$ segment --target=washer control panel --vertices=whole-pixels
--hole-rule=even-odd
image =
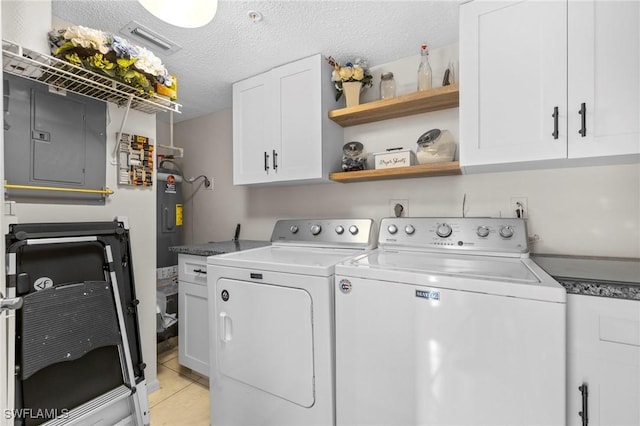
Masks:
[[[528,253],[528,241],[526,223],[523,219],[508,218],[414,218],[385,218],[381,220],[379,239],[379,246],[388,248],[392,247],[400,249],[404,247],[412,249],[443,250],[453,250],[479,252],[509,253],[518,254]]]
[[[372,219],[290,219],[278,221],[274,228],[271,239],[272,243],[308,245],[332,247],[353,247],[372,248],[376,246],[377,229]]]

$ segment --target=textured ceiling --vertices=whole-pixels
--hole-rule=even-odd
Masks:
[[[52,14],[64,21],[116,33],[133,19],[183,47],[173,55],[163,55],[158,48],[152,49],[162,60],[167,69],[179,78],[178,94],[183,113],[173,117],[176,122],[199,117],[231,106],[231,84],[279,65],[318,53],[334,56],[340,63],[360,56],[373,66],[418,53],[420,44],[426,41],[432,49],[458,42],[458,8],[461,1],[342,1],[334,0],[230,1],[220,0],[216,17],[206,26],[194,29],[183,29],[166,24],[150,14],[135,0],[76,0],[68,1],[52,0]],[[254,24],[247,15],[252,9],[264,15],[262,21]],[[168,113],[160,113],[158,119],[167,121]]]

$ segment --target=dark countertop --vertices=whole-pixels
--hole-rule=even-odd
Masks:
[[[564,286],[568,294],[576,294],[636,300],[640,300],[640,259],[630,258],[613,258],[601,257],[536,254],[531,256],[532,260]]]
[[[266,246],[271,244],[271,241],[253,240],[243,240],[233,241],[230,241],[203,243],[205,244],[197,244],[177,246],[170,247],[169,250],[179,254],[185,254],[201,256],[210,256],[245,250]]]

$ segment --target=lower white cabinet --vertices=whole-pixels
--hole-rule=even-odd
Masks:
[[[586,410],[588,417],[588,425],[593,426],[640,425],[640,301],[569,294],[567,302],[568,340],[567,425],[572,426],[584,425],[579,413]],[[584,397],[580,389],[584,384],[587,393]]]
[[[204,376],[209,376],[209,344],[208,309],[206,275],[206,257],[180,254],[179,259],[179,289],[178,293],[179,313],[179,329],[178,333],[179,347],[179,363]]]

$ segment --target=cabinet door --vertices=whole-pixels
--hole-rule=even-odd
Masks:
[[[179,343],[179,363],[204,376],[209,376],[209,337],[207,291],[206,285],[200,285],[179,281],[179,331],[178,335]]]
[[[640,3],[633,1],[569,1],[568,14],[569,60],[568,114],[569,158],[609,156],[640,153]],[[584,102],[586,110],[585,119],[586,134],[582,136],[579,131],[582,127],[582,117],[578,112]]]
[[[461,6],[460,25],[460,63],[461,67],[460,116],[461,145],[460,158],[462,167],[482,165],[566,158],[566,125],[567,55],[566,28],[567,2],[544,2],[532,1],[504,2],[471,2]],[[554,121],[558,123],[558,137],[554,137]],[[557,106],[558,118],[552,117]]]
[[[265,73],[233,84],[233,180],[236,185],[267,182],[274,178],[271,162],[272,148],[272,120],[273,114],[270,73]]]
[[[272,166],[277,168],[278,180],[292,180],[322,178],[322,128],[321,55],[316,55],[273,69],[272,71],[275,90],[274,97],[276,104],[275,110],[279,112],[279,118],[274,121],[275,139],[280,142],[280,148],[271,153],[272,157]]]
[[[578,414],[582,409],[582,399],[578,387],[584,383],[588,386],[588,411],[589,425],[595,426],[640,425],[640,334],[640,301],[578,295],[568,295],[567,300],[568,373],[567,392],[567,426],[582,426],[581,418]]]
[[[228,299],[215,298],[215,311],[217,316],[211,326],[216,328],[218,337],[212,346],[216,349],[217,369],[221,376],[236,381],[306,408],[313,406],[315,399],[313,326],[313,311],[312,300],[308,292],[302,289],[222,278],[216,282],[216,294],[228,293]]]

